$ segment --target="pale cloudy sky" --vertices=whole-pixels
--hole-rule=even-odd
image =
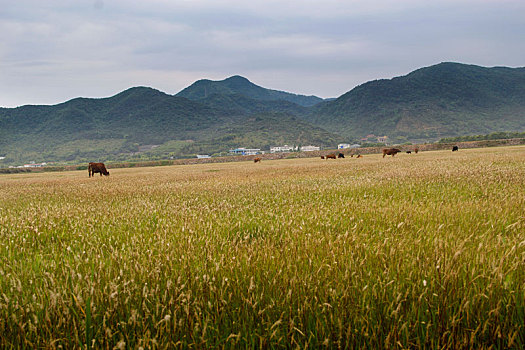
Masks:
[[[0,106],[11,107],[27,104],[55,104],[77,97],[108,97],[133,86],[149,86],[173,95],[199,79],[221,80],[232,75],[241,75],[264,87],[320,97],[336,97],[367,81],[403,75],[422,67],[448,61],[488,66],[525,67],[525,0],[515,0],[221,0],[0,0]]]

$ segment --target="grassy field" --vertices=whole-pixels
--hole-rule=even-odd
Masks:
[[[525,147],[498,148],[427,152],[383,158],[379,155],[333,160],[301,159],[143,168],[112,169],[109,177],[88,178],[87,171],[0,175],[0,347],[83,348],[217,347],[406,348],[525,348]]]

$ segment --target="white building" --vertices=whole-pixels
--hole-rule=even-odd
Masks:
[[[340,145],[339,143],[337,148],[340,149],[346,149],[351,147],[351,145],[346,143],[341,143]]]
[[[238,155],[253,155],[260,154],[262,153],[260,149],[252,149],[242,148],[243,147],[235,149],[229,151],[229,153],[235,154]]]
[[[320,149],[321,148],[317,146],[313,146],[309,145],[310,146],[303,146],[301,147],[301,151],[305,152],[312,151],[319,151]]]
[[[26,164],[21,167],[26,168],[32,168],[43,167],[47,165],[47,163],[43,162],[44,163],[39,163],[31,162],[30,164]]]
[[[293,146],[283,145],[285,146],[280,146],[270,147],[270,153],[285,152],[292,152],[296,150],[298,148]]]
[[[197,155],[197,158],[200,159],[204,159],[211,158],[211,156],[209,155]]]

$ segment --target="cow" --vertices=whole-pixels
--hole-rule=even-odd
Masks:
[[[363,157],[360,153],[359,156],[358,154],[356,158],[363,158]]]
[[[261,162],[261,158],[259,157],[255,158],[254,158],[253,162],[254,160],[254,163]]]
[[[336,159],[336,155],[333,153],[331,154],[329,154],[324,157],[327,159]]]
[[[386,155],[392,155],[392,158],[396,154],[400,152],[401,152],[401,150],[396,148],[389,148],[387,149],[383,149],[382,151],[383,155],[383,159]]]
[[[452,151],[458,151],[458,149],[459,149],[457,145],[455,145],[454,147],[453,145]]]
[[[321,159],[325,159],[325,156],[323,155],[320,156]]]
[[[109,176],[110,175],[105,166],[104,163],[98,163],[90,162],[88,166],[88,171],[89,177],[94,176],[95,173],[100,173],[100,176],[105,175],[105,176]]]
[[[414,150],[415,154],[417,154],[419,152],[419,148],[417,146]]]
[[[405,152],[408,154],[409,154],[413,153],[409,150]]]
[[[339,153],[338,156],[338,158],[345,158],[345,155],[343,153]]]

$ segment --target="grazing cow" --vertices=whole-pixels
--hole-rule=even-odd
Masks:
[[[411,151],[406,151],[407,154],[411,154]]]
[[[360,153],[359,156],[358,154],[356,158],[363,158],[363,157]]]
[[[453,146],[452,151],[458,151],[459,147],[458,149],[458,146]]]
[[[382,150],[383,154],[383,158],[387,155],[391,155],[392,157],[396,154],[400,152],[401,152],[401,150],[396,148],[390,148],[388,149],[384,149]]]
[[[98,163],[90,162],[88,166],[88,171],[89,177],[94,176],[95,173],[100,173],[100,176],[105,175],[105,176],[109,176],[110,175],[105,166],[104,163]]]
[[[326,155],[326,159],[336,159],[336,155],[333,153],[331,154]]]
[[[321,159],[325,159],[325,156],[323,155],[320,156]]]
[[[419,151],[419,148],[416,147],[414,151],[416,155]]]
[[[261,158],[259,157],[255,158],[254,159],[254,163],[261,162]]]
[[[338,156],[338,158],[345,158],[344,154],[343,153],[339,153]]]

